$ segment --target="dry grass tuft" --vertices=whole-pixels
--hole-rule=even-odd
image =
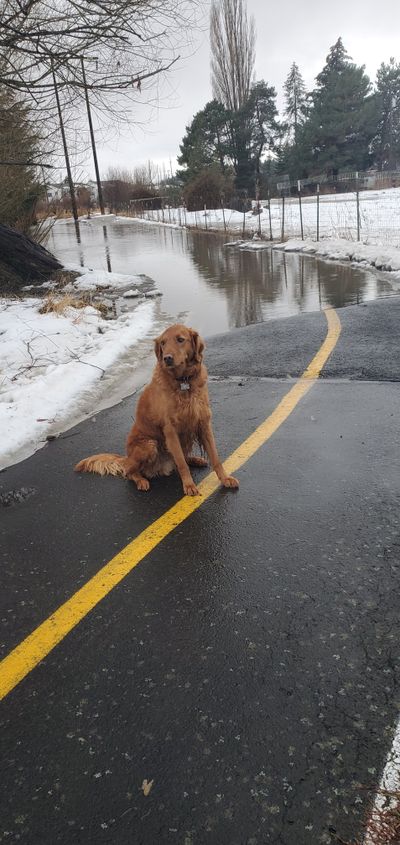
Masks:
[[[68,308],[82,309],[89,305],[95,308],[104,317],[108,314],[108,308],[104,303],[100,302],[92,301],[90,296],[86,295],[79,297],[69,294],[65,294],[61,296],[57,296],[53,294],[49,294],[46,298],[43,304],[39,309],[40,314],[54,313],[57,315],[64,315]]]
[[[52,278],[55,284],[55,289],[63,289],[66,285],[74,283],[79,276],[79,272],[62,269],[53,274]]]

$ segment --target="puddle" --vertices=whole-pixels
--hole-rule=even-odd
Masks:
[[[309,256],[266,250],[254,252],[226,249],[225,244],[233,239],[229,236],[167,228],[107,217],[103,221],[96,217],[82,227],[82,243],[77,245],[73,223],[59,222],[53,229],[47,246],[63,263],[80,264],[103,270],[110,269],[114,272],[140,274],[162,292],[157,308],[159,322],[163,324],[183,318],[206,336],[254,323],[320,309],[328,305],[336,307],[359,303],[396,293],[389,280],[367,269],[331,263]],[[112,299],[118,312],[133,309],[136,303],[121,296],[122,291],[113,292],[106,290],[101,295]],[[107,231],[107,250],[105,250],[104,227]]]

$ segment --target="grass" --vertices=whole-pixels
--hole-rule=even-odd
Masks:
[[[94,307],[104,318],[108,313],[108,307],[102,302],[93,301],[91,296],[87,294],[79,297],[70,294],[66,294],[59,296],[53,294],[49,294],[44,301],[43,305],[39,308],[39,313],[44,314],[53,313],[57,315],[64,315],[69,308],[82,309],[88,306]]]

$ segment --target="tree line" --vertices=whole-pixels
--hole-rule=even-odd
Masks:
[[[210,26],[212,99],[192,118],[180,146],[178,177],[182,180],[188,208],[200,207],[201,201],[219,204],[222,198],[246,194],[257,198],[265,191],[269,179],[284,174],[292,180],[308,178],[323,174],[329,179],[344,171],[362,171],[372,167],[382,171],[400,169],[400,64],[393,58],[380,66],[374,87],[365,71],[365,67],[356,65],[348,54],[340,37],[330,49],[324,66],[316,78],[313,90],[308,92],[298,65],[293,61],[284,85],[284,111],[280,119],[277,108],[275,88],[263,80],[254,81],[255,47],[254,19],[248,20],[244,0],[213,0]]]

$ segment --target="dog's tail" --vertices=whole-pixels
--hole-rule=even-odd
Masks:
[[[76,472],[89,472],[96,473],[102,476],[108,475],[125,477],[126,473],[126,466],[127,458],[116,454],[106,453],[101,453],[89,457],[80,461],[74,468]]]

